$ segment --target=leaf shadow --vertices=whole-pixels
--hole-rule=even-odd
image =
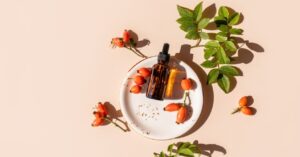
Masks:
[[[201,155],[204,155],[208,157],[212,157],[213,153],[216,152],[220,152],[224,154],[224,156],[227,152],[225,148],[219,145],[215,144],[202,144],[197,141],[199,140],[196,140],[192,143],[194,144],[200,149]]]

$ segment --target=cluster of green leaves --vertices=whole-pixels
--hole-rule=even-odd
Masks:
[[[180,27],[182,30],[186,32],[186,36],[184,36],[188,39],[195,40],[203,39],[207,39],[209,38],[208,34],[202,31],[203,28],[207,27],[208,23],[209,25],[210,19],[208,18],[203,18],[202,13],[202,2],[201,2],[192,10],[178,5],[177,7],[180,17],[177,21],[181,26]]]
[[[178,11],[181,17],[181,18],[176,21],[181,24],[180,28],[183,30],[188,32],[185,38],[192,39],[198,39],[198,46],[199,46],[201,39],[209,39],[204,46],[204,57],[205,61],[200,65],[210,69],[208,75],[207,84],[217,83],[222,90],[226,93],[230,92],[231,83],[230,79],[240,75],[239,70],[235,67],[230,65],[231,63],[231,56],[237,52],[237,44],[232,35],[240,35],[243,33],[243,29],[234,28],[233,26],[238,24],[240,18],[240,14],[235,12],[231,14],[226,6],[221,6],[218,11],[218,15],[214,17],[213,24],[215,24],[218,32],[214,33],[211,33],[213,37],[209,37],[202,29],[206,28],[210,20],[210,19],[202,17],[202,6],[202,2],[195,7],[194,12],[184,7],[178,6]],[[187,22],[183,16],[187,16],[187,12],[189,12],[189,17],[193,17],[194,22]],[[201,16],[199,22],[197,22],[197,18],[195,18],[196,13]],[[195,25],[198,25],[196,32],[194,29]],[[205,19],[205,24],[200,23]],[[200,7],[201,9],[196,9]],[[194,35],[196,33],[199,35]],[[200,35],[205,34],[207,35]]]
[[[195,145],[189,142],[181,142],[177,144],[172,144],[168,146],[168,153],[164,153],[163,151],[159,153],[154,153],[154,156],[157,157],[177,157],[178,155],[188,157],[195,157],[196,155],[200,156],[200,152],[199,148]]]

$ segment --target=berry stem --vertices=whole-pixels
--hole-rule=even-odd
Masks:
[[[108,122],[113,124],[124,132],[127,132],[127,130],[123,128],[118,124],[112,120],[107,117],[104,117],[104,121],[105,120]]]
[[[231,114],[236,114],[234,113],[240,112],[241,108],[239,107],[235,109]]]

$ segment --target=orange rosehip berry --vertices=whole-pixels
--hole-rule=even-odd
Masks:
[[[99,101],[97,110],[102,114],[103,114],[104,117],[108,115],[108,113],[105,105],[100,102]]]
[[[178,110],[176,122],[178,124],[183,123],[186,119],[188,114],[187,107],[185,106],[180,106],[182,107]]]
[[[130,35],[129,31],[125,30],[124,29],[123,36],[123,40],[126,44],[127,43],[130,41]]]
[[[142,86],[137,85],[133,85],[135,86],[131,87],[130,92],[131,93],[137,94],[140,93],[142,88],[140,87]]]
[[[242,96],[244,97],[240,98],[239,103],[240,108],[241,107],[248,106],[248,97],[246,96]]]
[[[168,112],[177,111],[181,108],[181,105],[177,103],[172,103],[168,104],[165,108],[164,106],[164,111],[170,111]]]
[[[111,43],[115,46],[120,47],[124,47],[124,41],[120,38],[113,38]]]
[[[188,90],[192,89],[192,80],[188,78],[184,79],[181,81],[181,86],[183,90]]]
[[[134,78],[134,82],[138,85],[144,85],[142,84],[146,83],[146,81],[144,77],[139,75],[136,75]]]
[[[141,67],[143,68],[138,69],[137,72],[138,73],[144,77],[146,78],[150,76],[151,74],[151,70],[150,70],[147,68]]]
[[[99,126],[104,124],[104,118],[96,118],[91,125],[94,127]]]
[[[246,115],[253,115],[254,113],[253,109],[249,107],[245,106],[241,108],[241,112],[245,114]]]

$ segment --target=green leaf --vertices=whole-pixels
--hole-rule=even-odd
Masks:
[[[227,18],[229,17],[229,13],[228,9],[224,6],[223,6],[219,8],[218,13],[219,16]]]
[[[215,18],[214,16],[214,21],[222,20],[226,21],[226,18],[222,16],[216,16]]]
[[[210,19],[208,18],[203,18],[203,20],[202,18],[198,24],[198,29],[202,29],[206,27],[209,23]]]
[[[160,157],[166,157],[165,153],[161,152],[159,156]]]
[[[225,52],[223,48],[223,47],[220,46],[216,54],[218,60],[220,64],[229,64],[230,63],[230,59],[229,58]]]
[[[180,26],[180,29],[186,32],[188,32],[192,30],[196,30],[197,29],[197,25],[196,24],[190,25],[189,25],[184,24]]]
[[[190,157],[194,157],[194,154],[192,150],[188,148],[185,148],[178,150],[179,155]]]
[[[202,16],[202,2],[200,2],[195,8],[193,14],[194,12],[194,19],[196,19],[197,24],[200,20]]]
[[[186,34],[185,38],[193,40],[199,39],[200,38],[199,34],[196,30],[192,30],[190,31]]]
[[[170,152],[172,152],[173,148],[175,145],[173,144],[171,144],[169,145],[167,150]]]
[[[215,48],[220,46],[219,42],[214,40],[212,41],[208,41],[205,45],[206,48]]]
[[[228,25],[231,26],[232,26],[238,23],[240,18],[240,14],[238,13],[234,13],[233,16],[232,14],[228,20]]]
[[[200,32],[200,35],[201,39],[209,39],[209,35],[208,34],[204,32]]]
[[[229,29],[230,28],[226,25],[221,25],[217,28],[221,31],[227,33]]]
[[[227,34],[223,32],[221,32],[216,35],[216,40],[220,41],[218,42],[223,42],[227,40],[227,35],[226,37]]]
[[[204,50],[204,58],[207,60],[208,59],[215,54],[216,54],[217,51],[216,48],[207,48],[205,49]]]
[[[205,60],[207,61],[204,61],[201,65],[206,68],[213,68],[217,66],[217,63],[214,62],[209,60]]]
[[[210,84],[211,84],[217,81],[217,79],[219,75],[219,70],[217,69],[212,69],[208,74],[208,79],[207,83]]]
[[[233,52],[237,50],[237,49],[235,45],[232,41],[225,41],[225,47],[229,50]]]
[[[177,9],[181,17],[193,17],[193,13],[190,9],[177,5]]]
[[[182,17],[176,20],[179,24],[189,25],[191,25],[195,24],[193,18],[189,17]]]
[[[228,76],[224,75],[219,75],[222,77],[219,77],[217,82],[218,82],[219,87],[226,93],[228,93],[230,89],[230,80]]]
[[[231,66],[223,66],[220,68],[220,72],[223,74],[230,76],[238,76],[239,74],[239,72],[235,67]]]
[[[243,31],[242,29],[233,28],[231,29],[230,30],[231,35],[232,34],[240,35],[244,32]]]
[[[181,143],[178,148],[178,150],[186,148],[190,146],[192,144],[189,142],[183,142],[185,143]]]

